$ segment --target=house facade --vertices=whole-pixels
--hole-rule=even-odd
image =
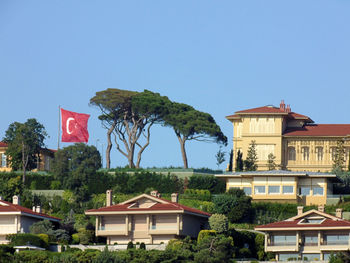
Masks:
[[[285,261],[293,259],[324,260],[328,260],[331,254],[340,251],[348,251],[350,248],[350,222],[346,220],[342,219],[342,209],[337,209],[335,216],[324,213],[324,206],[319,206],[318,210],[314,209],[303,213],[303,207],[298,207],[298,215],[286,220],[256,227],[255,230],[262,231],[265,235],[265,252],[273,252],[276,256],[276,260]]]
[[[107,238],[107,244],[126,244],[130,241],[135,242],[143,242],[146,244],[155,244],[166,243],[170,240],[180,236],[186,236],[197,237],[200,230],[205,229],[210,214],[205,212],[182,205],[178,203],[178,196],[176,193],[172,194],[172,200],[170,201],[160,198],[157,191],[152,191],[151,195],[143,194],[116,205],[112,205],[112,192],[108,189],[107,196],[106,207],[88,210],[84,214],[89,215],[96,216],[96,236],[103,236]]]
[[[44,148],[40,149],[40,154],[37,159],[37,168],[33,170],[36,171],[50,171],[51,167],[51,164],[54,157],[55,150]],[[8,160],[8,156],[6,155],[6,151],[8,146],[5,142],[0,142],[0,172],[4,172],[3,171],[7,172],[12,171],[12,169]]]
[[[12,203],[5,201],[0,197],[0,244],[5,244],[9,242],[6,240],[6,236],[10,234],[25,233],[29,233],[31,229],[29,229],[32,224],[46,219],[54,223],[58,223],[61,219],[47,215],[41,212],[41,208],[39,206],[29,209],[20,205],[20,200],[19,196],[14,196]]]
[[[232,115],[226,117],[233,125],[233,146],[234,158],[236,158],[238,150],[243,153],[243,159],[247,158],[247,151],[253,140],[256,142],[258,161],[258,170],[268,170],[268,155],[271,153],[276,157],[275,162],[280,169],[295,171],[315,171],[326,172],[332,170],[333,159],[335,158],[337,142],[342,139],[346,150],[345,157],[346,169],[349,165],[350,133],[350,124],[315,124],[313,120],[309,117],[298,113],[292,112],[291,108],[282,101],[279,108],[271,105],[239,111]],[[235,170],[236,163],[233,161],[233,170]]]
[[[333,194],[333,183],[338,181],[337,177],[333,174],[314,172],[298,172],[279,170],[274,170],[270,171],[261,171],[237,172],[220,174],[214,175],[226,181],[226,189],[237,188],[243,189],[247,196],[251,196],[253,201],[263,201],[291,203],[299,203],[305,205],[326,205],[328,196]]]

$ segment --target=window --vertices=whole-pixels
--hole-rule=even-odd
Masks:
[[[152,215],[152,229],[156,229],[156,216],[154,215]]]
[[[309,236],[304,236],[304,245],[309,246],[307,245],[311,246],[318,245],[318,236],[316,235],[311,235]]]
[[[345,244],[347,245],[349,241],[349,235],[345,235],[329,234],[325,236],[325,243],[328,245],[334,245]]]
[[[318,161],[322,161],[323,159],[323,147],[316,147],[315,151],[316,153],[316,160]]]
[[[251,187],[243,187],[243,191],[244,191],[246,195],[251,195],[252,194],[252,190]]]
[[[254,193],[257,194],[265,194],[265,190],[266,192],[265,187],[266,186],[255,186],[254,189]]]
[[[272,244],[276,246],[295,246],[296,244],[296,236],[294,235],[273,235],[272,237],[271,235]]]
[[[280,192],[280,186],[268,186],[268,193],[271,194],[279,194]]]
[[[301,150],[302,156],[302,160],[304,161],[308,161],[309,159],[309,147],[302,147]]]
[[[281,261],[287,261],[291,259],[293,259],[298,260],[299,256],[299,254],[297,253],[290,253],[284,254],[286,253],[280,253],[278,257],[278,260]]]
[[[311,261],[319,261],[320,259],[320,254],[316,253],[318,254],[314,253],[307,253],[309,254],[303,253],[302,256],[302,258],[306,258],[306,260]]]
[[[299,223],[300,224],[318,224],[322,223],[325,219],[326,218],[306,218],[302,219]]]
[[[282,188],[283,194],[293,194],[294,192],[294,187],[292,186],[283,186]]]
[[[288,160],[293,161],[297,160],[296,159],[296,155],[295,148],[293,147],[288,147]]]
[[[336,158],[336,147],[331,147],[330,149],[330,153],[331,161],[334,161]]]
[[[316,195],[323,196],[324,194],[323,187],[313,187],[313,195],[315,196]]]
[[[310,193],[311,188],[307,186],[303,186],[299,188],[299,194],[303,196],[307,196],[311,194]]]
[[[5,154],[1,154],[0,165],[0,167],[7,167],[7,156]]]

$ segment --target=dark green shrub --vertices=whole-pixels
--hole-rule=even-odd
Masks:
[[[127,245],[127,249],[133,249],[134,247],[133,242],[131,241],[129,241]]]
[[[204,240],[208,238],[209,237],[213,237],[217,235],[215,234],[217,234],[215,230],[201,230],[198,235],[197,242],[200,243]]]
[[[143,241],[140,245],[141,246],[138,248],[143,249],[145,250],[146,248],[146,246],[144,242]]]
[[[189,181],[188,188],[193,189],[201,189],[208,190],[213,194],[224,193],[226,189],[226,183],[213,175],[194,175],[190,177]]]
[[[10,245],[14,246],[29,245],[27,244],[31,245],[47,249],[48,247],[44,240],[43,240],[39,237],[37,235],[31,234],[11,234],[6,237],[6,239],[10,241]]]

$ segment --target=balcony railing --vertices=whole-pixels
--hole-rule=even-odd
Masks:
[[[152,225],[150,229],[153,230],[176,230],[177,228],[176,224],[175,226],[161,225]]]
[[[305,241],[304,246],[318,246],[318,243],[316,242],[306,242]]]
[[[99,226],[98,229],[99,230],[116,231],[120,231],[125,230],[126,226],[124,225],[118,225],[116,226]]]
[[[349,241],[330,241],[324,240],[322,245],[348,245],[349,243]]]
[[[296,246],[296,242],[273,242],[268,245],[270,246]]]

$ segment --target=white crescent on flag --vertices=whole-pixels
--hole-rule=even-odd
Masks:
[[[66,122],[66,130],[68,134],[72,134],[72,131],[69,130],[69,122],[74,120],[74,118],[70,117],[69,117]]]

